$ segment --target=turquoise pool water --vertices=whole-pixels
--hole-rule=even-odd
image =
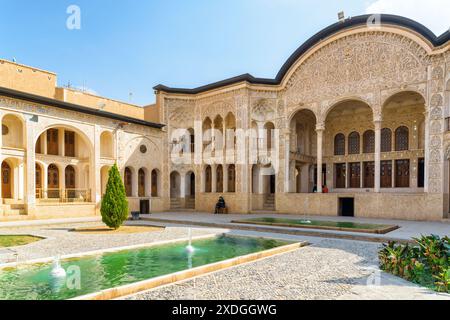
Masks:
[[[61,265],[68,273],[66,278],[58,279],[51,277],[52,263],[29,265],[0,270],[0,300],[59,300],[73,298],[79,296],[168,274],[224,260],[289,244],[289,242],[260,238],[240,237],[223,235],[216,237],[192,241],[195,251],[191,254],[186,251],[187,242],[183,242],[109,253],[66,260],[61,260]]]

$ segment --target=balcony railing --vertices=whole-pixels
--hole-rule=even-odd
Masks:
[[[36,198],[41,202],[48,202],[71,203],[75,203],[77,202],[82,203],[91,202],[91,189],[66,189],[50,188],[46,189],[40,188],[36,188]]]

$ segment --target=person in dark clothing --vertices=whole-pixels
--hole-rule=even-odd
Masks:
[[[215,214],[218,214],[220,209],[226,208],[226,206],[224,198],[221,196],[218,201],[215,208]]]

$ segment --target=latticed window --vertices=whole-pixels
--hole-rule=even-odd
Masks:
[[[158,197],[158,172],[157,170],[153,170],[151,174],[151,184],[152,192],[151,190],[152,197]]]
[[[360,152],[360,136],[358,132],[353,132],[349,135],[348,140],[348,153],[351,154],[359,154]]]
[[[345,135],[340,133],[336,135],[334,141],[334,155],[345,155]]]
[[[398,128],[397,128],[395,132],[396,151],[401,151],[408,150],[409,148],[409,130],[406,126],[402,126]]]
[[[229,165],[228,170],[228,192],[235,192],[235,183],[236,185],[235,176],[235,165]]]
[[[363,147],[364,153],[374,153],[375,151],[375,134],[373,130],[369,130],[365,132],[363,136]]]
[[[145,188],[145,184],[146,176],[145,171],[142,169],[141,168],[138,172],[138,196],[141,197],[145,197],[146,192]]]
[[[392,150],[392,131],[388,128],[383,128],[381,131],[381,152],[391,152]]]
[[[130,168],[126,167],[125,169],[124,178],[125,192],[127,197],[131,197],[132,195],[132,172]]]

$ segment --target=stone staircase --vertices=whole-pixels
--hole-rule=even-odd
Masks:
[[[179,198],[171,198],[170,201],[170,208],[173,210],[179,210],[183,208],[181,203],[181,199]]]
[[[275,196],[274,194],[271,194],[267,195],[263,205],[263,210],[266,211],[275,211]]]
[[[0,208],[2,212],[4,217],[18,216],[22,216],[27,214],[25,207],[25,205],[23,202],[19,202],[16,200],[8,199],[4,199],[2,205],[1,203]]]
[[[186,209],[195,209],[195,198],[189,197],[187,199],[186,197],[186,201],[185,205]]]

